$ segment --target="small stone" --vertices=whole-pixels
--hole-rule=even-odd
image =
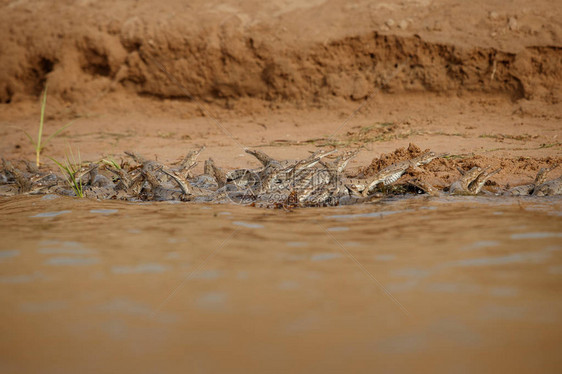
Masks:
[[[404,20],[401,20],[398,25],[400,29],[404,30],[407,29],[408,25],[408,21]]]
[[[388,19],[385,23],[387,27],[391,28],[392,27],[395,25],[395,21],[392,19]]]
[[[489,14],[489,18],[492,20],[497,20],[499,18],[499,14],[497,12],[493,11],[492,10]]]
[[[518,28],[517,19],[514,17],[510,17],[508,21],[508,25],[509,29],[513,31],[517,29]]]

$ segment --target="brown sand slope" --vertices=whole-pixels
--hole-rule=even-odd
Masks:
[[[252,97],[268,100],[281,99],[313,103],[335,96],[357,101],[366,97],[373,85],[382,86],[393,92],[412,91],[448,92],[465,91],[504,93],[516,98],[540,97],[550,101],[559,102],[562,77],[560,69],[562,12],[549,1],[534,2],[532,8],[524,1],[513,2],[412,1],[400,3],[384,3],[333,1],[301,1],[249,2],[195,1],[186,6],[183,1],[114,2],[110,1],[50,2],[4,1],[0,22],[1,52],[0,101],[6,103],[25,95],[38,95],[48,77],[52,93],[67,103],[86,102],[108,91],[124,91],[153,96],[174,98],[192,96],[209,100],[229,98]],[[171,83],[154,64],[152,59],[159,61],[187,88],[188,94]],[[392,82],[384,82],[393,74]],[[394,70],[402,63],[404,69]]]
[[[463,155],[479,155],[494,159],[527,157],[536,158],[561,157],[560,136],[562,81],[562,10],[549,1],[525,2],[406,1],[385,3],[333,1],[276,1],[272,2],[198,1],[165,1],[58,1],[4,1],[0,3],[0,91],[1,155],[10,158],[32,158],[32,148],[20,129],[35,133],[39,114],[38,96],[47,81],[49,86],[47,135],[71,118],[78,118],[77,124],[45,149],[47,155],[62,157],[66,143],[79,148],[87,160],[132,148],[170,161],[179,158],[189,147],[206,143],[208,153],[224,166],[252,166],[254,161],[241,151],[244,146],[260,146],[279,158],[300,157],[318,145],[366,146],[371,152],[364,152],[351,166],[367,166],[373,158],[413,142],[423,148]],[[528,180],[536,170],[535,166],[515,180]]]

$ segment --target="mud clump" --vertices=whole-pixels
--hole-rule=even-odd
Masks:
[[[402,161],[408,160],[417,157],[423,153],[429,151],[429,149],[422,151],[417,145],[410,143],[407,148],[397,148],[394,152],[387,154],[383,154],[378,158],[372,160],[371,164],[364,169],[360,171],[360,175],[362,175],[365,177],[369,177],[373,175],[387,167],[395,163]]]
[[[551,168],[562,163],[562,157],[554,157],[532,158],[528,157],[508,158],[488,157],[480,155],[469,156],[441,155],[430,162],[422,168],[409,168],[401,179],[403,181],[422,176],[429,183],[437,187],[444,188],[449,185],[461,175],[459,170],[467,171],[475,167],[480,168],[502,169],[486,184],[495,186],[504,185],[508,189],[519,184],[530,183],[541,168]],[[415,158],[429,150],[423,150],[411,142],[407,148],[399,148],[392,152],[373,159],[367,167],[359,169],[357,173],[353,173],[353,177],[368,178],[395,163]]]

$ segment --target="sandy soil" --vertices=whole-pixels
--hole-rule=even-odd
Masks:
[[[366,148],[351,165],[357,173],[383,154],[412,143],[442,153],[449,153],[469,164],[503,166],[505,170],[496,177],[497,182],[514,184],[530,182],[539,167],[561,161],[562,78],[561,11],[547,0],[530,5],[525,2],[473,2],[415,1],[382,3],[331,1],[221,2],[197,1],[185,6],[182,1],[114,2],[104,1],[52,2],[2,1],[0,20],[0,137],[0,154],[6,158],[33,158],[33,148],[21,129],[35,135],[39,118],[41,89],[48,83],[46,136],[70,120],[77,120],[71,128],[47,146],[44,155],[61,158],[69,146],[79,149],[84,160],[96,160],[109,153],[119,157],[127,148],[171,163],[196,144],[208,146],[203,158],[211,156],[223,167],[257,166],[256,161],[242,152],[244,147],[262,147],[277,158],[296,158],[321,145]]]

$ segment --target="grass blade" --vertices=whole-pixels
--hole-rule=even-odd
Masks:
[[[34,147],[35,149],[36,145],[36,144],[32,137],[24,130],[22,130],[24,133],[28,138]]]
[[[44,121],[44,117],[46,105],[47,93],[47,85],[45,85],[45,86],[41,108],[40,122],[37,141],[35,145],[36,149],[36,166],[39,167],[40,165],[40,154],[42,147],[41,143],[43,130]]]
[[[64,171],[65,170],[64,165],[63,165],[58,161],[51,157],[47,157],[51,160]]]
[[[68,123],[60,128],[55,132],[48,137],[46,139],[43,143],[42,148],[47,145],[47,144],[51,139],[55,137],[61,133],[73,124],[77,120],[73,120]]]
[[[121,169],[121,167],[112,157],[108,157],[108,159],[102,159],[101,161],[102,163],[113,167],[116,169]]]

